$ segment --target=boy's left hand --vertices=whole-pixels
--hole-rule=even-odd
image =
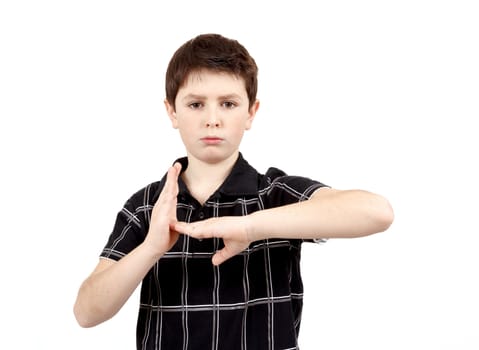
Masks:
[[[228,259],[236,255],[246,249],[252,241],[248,238],[247,220],[245,216],[226,216],[224,217],[212,218],[191,223],[181,222],[176,222],[174,226],[175,231],[180,232],[184,234],[197,239],[212,238],[222,238],[225,247],[215,253],[212,259],[212,263],[215,265],[219,265]]]

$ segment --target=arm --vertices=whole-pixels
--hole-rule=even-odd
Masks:
[[[172,227],[176,219],[176,198],[178,191],[177,179],[181,168],[179,163],[169,169],[165,185],[153,209],[149,231],[143,243],[117,262],[102,258],[92,273],[82,284],[79,290],[74,307],[74,314],[79,324],[83,327],[91,327],[99,324],[114,316],[121,308],[132,294],[153,265],[172,247],[177,240],[179,235]]]
[[[111,318],[118,312],[138,286],[143,278],[156,261],[162,255],[157,255],[150,251],[147,246],[142,244],[119,261],[117,262],[107,259],[101,259],[93,272],[81,285],[74,307],[74,314],[81,327],[93,327]]]
[[[390,226],[393,220],[393,212],[391,206],[384,197],[362,190],[338,190],[327,188],[316,190],[309,200],[276,208],[258,211],[250,215],[247,225],[248,235],[254,240],[270,238],[310,239],[319,238],[350,238],[364,236],[384,231]]]
[[[247,248],[252,241],[270,238],[305,239],[326,238],[348,238],[364,236],[384,231],[390,226],[393,220],[393,212],[389,203],[384,197],[362,190],[339,190],[323,188],[316,191],[309,200],[270,209],[258,211],[246,216],[215,218],[188,224],[180,222],[175,224],[175,229],[196,238],[222,237],[226,247],[216,253],[212,262],[217,265]]]

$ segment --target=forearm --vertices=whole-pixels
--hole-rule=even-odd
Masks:
[[[394,215],[391,207],[386,199],[378,195],[360,190],[351,190],[341,191],[325,188],[316,191],[310,199],[302,202],[258,211],[248,215],[240,216],[219,217],[191,223],[179,222],[175,223],[174,229],[196,239],[217,237],[223,239],[224,247],[213,255],[213,264],[218,265],[247,248],[251,242],[271,238],[301,239],[359,237],[383,231],[387,229],[392,222]]]
[[[248,216],[247,229],[251,240],[257,240],[269,238],[296,238],[301,239],[359,237],[387,230],[393,219],[393,212],[387,200],[381,196],[365,191],[359,190],[337,191],[329,189],[319,190],[311,200],[256,212]]]
[[[74,308],[75,315],[80,325],[84,327],[91,327],[99,324],[113,317],[121,308],[139,285],[146,274],[161,256],[154,253],[147,245],[142,244],[126,256],[117,262],[112,262],[106,261],[99,264],[100,270],[93,273],[85,280],[80,288]],[[102,263],[105,268],[101,269]]]

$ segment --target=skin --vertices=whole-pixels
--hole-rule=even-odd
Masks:
[[[213,218],[193,223],[178,222],[176,215],[178,184],[181,168],[178,162],[168,169],[166,184],[153,209],[150,227],[144,242],[118,262],[102,258],[92,273],[81,285],[74,307],[74,313],[79,324],[84,327],[92,327],[113,317],[122,307],[154,264],[174,245],[181,233],[197,239],[216,237],[223,239],[225,247],[213,256],[212,263],[218,265],[245,249],[253,241],[270,238],[348,238],[364,236],[384,231],[391,225],[394,215],[389,203],[383,196],[362,190],[340,190],[325,188],[317,190],[309,200],[276,208],[259,211],[246,216]],[[189,162],[188,167],[181,175],[191,193],[200,203],[204,203],[207,199],[226,178],[238,157],[240,143],[245,131],[250,129],[259,106],[257,100],[250,109],[243,80],[228,74],[203,71],[191,75],[179,90],[174,106],[165,101],[165,106],[173,127],[178,130],[185,146]]]
[[[256,101],[249,109],[249,101],[243,80],[230,74],[202,71],[190,75],[183,87],[179,89],[174,106],[165,101],[165,106],[173,127],[178,130],[186,149],[188,160],[188,167],[182,175],[182,177],[191,193],[200,203],[204,203],[209,196],[220,186],[231,170],[238,157],[238,150],[245,131],[250,129],[260,103]]]

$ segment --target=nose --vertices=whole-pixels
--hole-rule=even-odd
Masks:
[[[216,109],[213,109],[208,112],[208,113],[206,121],[206,127],[210,128],[211,127],[220,127],[221,123],[220,122],[220,118]]]

